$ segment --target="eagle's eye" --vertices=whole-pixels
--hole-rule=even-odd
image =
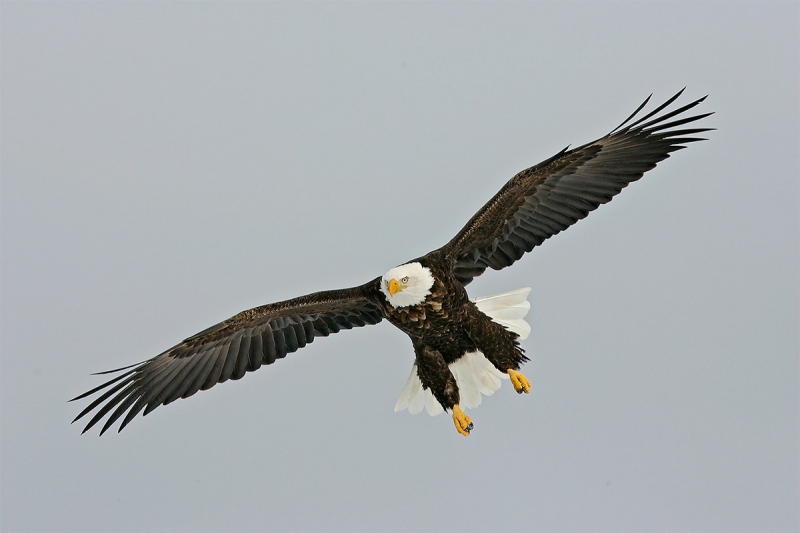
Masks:
[[[409,280],[409,278],[407,277],[403,277],[401,280],[401,281],[403,284],[407,284]]]

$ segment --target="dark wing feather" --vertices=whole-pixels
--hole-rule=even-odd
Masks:
[[[461,283],[466,284],[489,268],[498,270],[511,265],[525,253],[586,216],[601,204],[608,202],[626,186],[688,143],[704,140],[693,136],[712,128],[676,128],[711,115],[707,113],[667,121],[688,111],[703,101],[705,97],[654,118],[681,95],[681,91],[660,106],[631,123],[648,102],[649,98],[621,125],[603,138],[571,150],[565,149],[549,159],[517,174],[489,201],[441,251],[454,262],[454,274]]]
[[[375,302],[379,278],[365,285],[348,289],[321,292],[244,311],[189,338],[157,356],[136,365],[101,373],[106,374],[128,371],[69,401],[78,400],[99,392],[104,391],[75,418],[74,422],[94,412],[83,431],[87,431],[111,412],[102,429],[101,434],[124,415],[119,432],[142,410],[145,416],[154,409],[231,379],[236,380],[266,364],[270,364],[310,343],[317,337],[324,337],[342,330],[381,322],[384,313]]]

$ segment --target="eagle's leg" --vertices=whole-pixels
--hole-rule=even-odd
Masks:
[[[459,433],[465,436],[469,436],[470,431],[472,430],[474,426],[471,420],[460,408],[457,404],[452,407],[452,415],[454,423],[456,428]]]
[[[510,331],[474,307],[470,323],[470,336],[475,342],[480,350],[489,362],[499,371],[508,374],[516,393],[530,393],[530,381],[518,370],[522,364],[529,361],[519,343],[519,335]]]
[[[414,346],[416,355],[417,373],[424,388],[430,389],[436,399],[445,410],[452,411],[453,420],[457,430],[461,434],[467,437],[474,426],[471,420],[459,407],[460,395],[456,380],[442,354],[437,350],[420,342],[415,342]]]
[[[524,392],[529,394],[530,390],[530,382],[523,374],[518,371],[512,369],[508,369],[507,372],[514,388],[516,392],[520,394]]]

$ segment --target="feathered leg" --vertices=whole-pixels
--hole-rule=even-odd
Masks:
[[[530,393],[530,382],[519,370],[520,366],[528,360],[518,342],[518,334],[508,330],[490,318],[476,307],[474,307],[471,314],[470,324],[471,324],[470,336],[487,359],[500,371],[508,374],[514,388],[519,393]]]
[[[442,406],[446,410],[452,411],[453,420],[457,430],[461,434],[467,437],[474,426],[471,420],[460,408],[458,404],[460,400],[459,390],[456,381],[445,360],[440,352],[429,346],[419,343],[414,343],[418,376],[424,388],[430,389],[436,399]]]

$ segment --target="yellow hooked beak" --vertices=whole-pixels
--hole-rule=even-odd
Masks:
[[[393,295],[404,288],[395,280],[395,279],[391,279],[388,284],[388,290],[391,296],[395,296]]]

